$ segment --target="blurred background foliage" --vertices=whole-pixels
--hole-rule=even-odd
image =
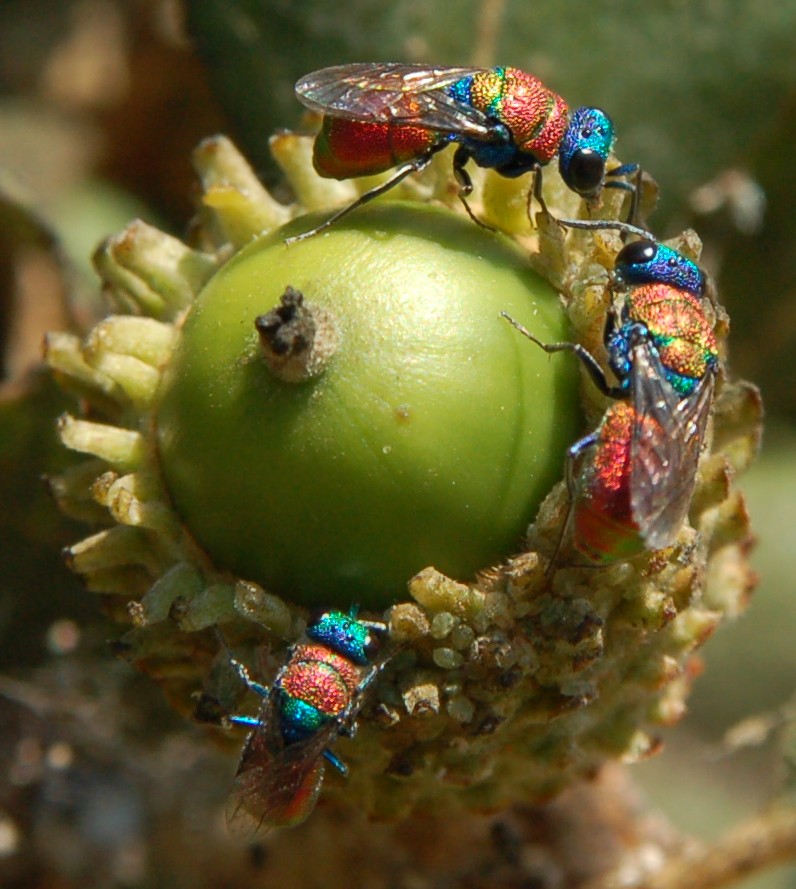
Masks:
[[[707,837],[761,805],[775,787],[777,748],[765,731],[760,743],[730,755],[720,741],[725,730],[754,713],[769,714],[771,726],[794,691],[796,535],[796,181],[792,166],[796,135],[796,0],[533,0],[349,0],[341,5],[318,0],[6,0],[0,6],[0,486],[0,717],[5,780],[0,779],[0,881],[5,886],[47,885],[56,871],[67,885],[151,885],[153,861],[180,885],[213,885],[213,868],[179,865],[178,847],[157,846],[153,824],[185,824],[185,727],[174,723],[146,685],[108,658],[105,641],[115,633],[59,561],[59,548],[83,532],[56,513],[39,479],[69,460],[55,443],[52,420],[67,404],[39,368],[40,338],[46,329],[85,329],[103,311],[88,259],[96,243],[137,215],[180,235],[189,222],[194,179],[188,155],[202,137],[222,130],[235,138],[270,185],[279,179],[268,153],[268,134],[298,125],[301,111],[291,92],[295,78],[315,68],[356,60],[404,60],[451,64],[512,64],[535,73],[574,104],[603,106],[616,121],[619,157],[640,163],[660,182],[662,198],[652,226],[662,237],[693,225],[705,241],[704,259],[732,316],[732,371],[761,385],[769,417],[763,455],[744,483],[760,542],[754,559],[762,580],[750,613],[709,641],[687,721],[669,736],[664,754],[633,772],[678,825]],[[84,874],[57,843],[45,857],[47,823],[70,827],[82,852],[103,863]],[[190,762],[219,779],[205,799],[215,799],[233,764],[208,764],[194,751]],[[747,883],[751,886],[794,886],[796,875],[789,870]],[[126,801],[113,820],[102,816],[114,799]],[[69,781],[79,783],[82,795],[69,796]],[[193,813],[212,818],[207,801]]]

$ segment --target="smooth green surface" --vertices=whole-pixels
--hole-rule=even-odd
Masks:
[[[406,580],[429,563],[463,580],[516,550],[542,498],[561,475],[564,450],[577,434],[578,409],[574,361],[552,360],[498,316],[506,310],[544,339],[557,340],[567,335],[557,294],[528,267],[525,256],[514,244],[442,209],[393,203],[365,209],[322,235],[286,249],[279,235],[253,244],[224,267],[206,287],[186,323],[180,347],[164,383],[157,432],[165,478],[180,514],[215,563],[304,602],[382,604],[404,595]],[[302,291],[306,299],[335,311],[343,340],[325,374],[309,383],[288,384],[272,377],[261,357],[253,321],[276,304],[288,284]]]

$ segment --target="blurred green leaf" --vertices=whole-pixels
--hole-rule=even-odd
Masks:
[[[44,650],[46,629],[55,619],[68,615],[89,623],[97,620],[97,604],[85,593],[79,580],[67,570],[60,557],[61,548],[86,533],[84,528],[68,521],[60,515],[42,480],[42,473],[74,461],[57,441],[53,419],[67,407],[67,401],[49,376],[38,374],[28,379],[23,396],[0,399],[0,502],[4,506],[0,517],[0,670],[12,665],[31,664],[39,660]]]
[[[42,482],[42,474],[72,461],[57,441],[54,420],[67,406],[67,399],[56,387],[51,377],[38,369],[43,324],[65,324],[69,315],[66,296],[73,270],[64,256],[57,235],[41,214],[31,207],[7,176],[0,183],[0,321],[3,374],[0,386],[0,526],[0,670],[9,664],[32,663],[42,656],[47,625],[65,613],[89,615],[97,612],[76,578],[68,573],[59,556],[60,548],[81,533],[61,516]],[[28,289],[18,282],[28,277]]]
[[[542,76],[572,104],[595,104],[605,108],[617,122],[618,152],[623,161],[638,161],[662,186],[662,204],[655,226],[682,212],[691,190],[727,166],[745,162],[765,131],[776,123],[776,110],[796,81],[796,2],[761,3],[754,0],[653,0],[642,5],[630,0],[593,0],[586,4],[573,0],[511,5],[502,31],[501,56]]]
[[[719,0],[696,2],[657,0],[640,5],[634,0],[549,0],[531,3],[506,3],[499,24],[493,63],[512,64],[539,75],[572,104],[594,104],[605,108],[616,120],[620,155],[624,161],[639,161],[663,186],[662,218],[672,217],[693,188],[726,166],[746,162],[762,134],[777,121],[775,111],[796,81],[796,2],[761,3],[750,0]],[[244,147],[260,166],[270,167],[266,139],[274,128],[294,124],[300,110],[292,95],[292,84],[301,74],[326,65],[365,60],[413,60],[466,65],[481,56],[490,35],[479,33],[481,14],[491,5],[500,13],[502,4],[488,0],[451,4],[433,0],[395,0],[382,4],[358,0],[335,6],[319,0],[187,0],[189,28]]]
[[[187,0],[188,27],[224,107],[237,130],[235,135],[256,165],[266,170],[274,168],[268,150],[268,138],[274,130],[295,125],[301,110],[293,95],[293,83],[303,74],[316,68],[358,60],[423,59],[449,63],[470,57],[474,43],[471,25],[478,4],[473,0],[457,3],[457,15],[450,16],[450,7],[439,0],[399,0],[387,3],[375,3],[370,0],[351,0],[343,5],[330,4],[324,0],[304,0],[300,4],[285,0]]]
[[[796,177],[794,173],[794,145],[796,141],[796,83],[787,104],[776,117],[752,157],[755,174],[767,197],[767,209],[762,229],[753,237],[730,231],[724,242],[720,278],[720,291],[732,317],[732,350],[734,371],[754,379],[762,388],[769,413],[786,414],[792,422],[796,417],[796,230]]]
[[[754,593],[749,609],[739,620],[728,623],[704,646],[709,668],[696,684],[692,700],[707,733],[718,732],[754,712],[774,710],[791,697],[796,689],[796,647],[793,643],[793,632],[796,625],[796,599],[793,594],[794,555],[793,530],[796,525],[796,476],[794,458],[796,439],[791,432],[780,435],[770,435],[761,457],[740,482],[746,498],[757,540],[752,556],[753,565],[761,574],[760,586]]]

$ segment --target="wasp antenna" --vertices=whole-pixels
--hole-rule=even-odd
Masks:
[[[615,230],[628,235],[635,235],[641,238],[648,239],[655,241],[657,240],[653,234],[648,230],[630,223],[614,220],[591,220],[569,219],[556,219],[557,223],[564,228],[568,228],[597,231],[598,230]]]
[[[368,628],[378,632],[386,632],[388,628],[386,623],[382,621],[374,621],[364,620],[358,619],[358,623]]]

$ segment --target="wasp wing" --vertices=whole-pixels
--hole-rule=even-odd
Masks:
[[[648,341],[636,345],[633,350],[632,399],[635,413],[631,446],[631,505],[634,519],[648,549],[661,549],[672,543],[686,518],[694,488],[698,464],[713,398],[714,377],[712,373],[702,379],[692,394],[681,398],[667,380],[658,354]]]
[[[245,742],[227,811],[227,821],[231,832],[251,838],[269,828],[298,824],[311,814],[321,789],[324,769],[323,751],[331,743],[338,732],[337,722],[331,722],[304,740],[286,745],[279,729],[279,718],[275,702],[276,695],[271,694],[261,708],[259,725],[253,729]]]
[[[487,115],[469,105],[458,102],[447,94],[446,88],[465,77],[484,72],[484,68],[446,67],[431,68],[426,66],[397,63],[358,63],[326,68],[309,74],[299,80],[295,87],[296,96],[305,106],[322,114],[363,122],[411,125],[430,130],[466,136],[487,141],[494,139],[495,125]]]

